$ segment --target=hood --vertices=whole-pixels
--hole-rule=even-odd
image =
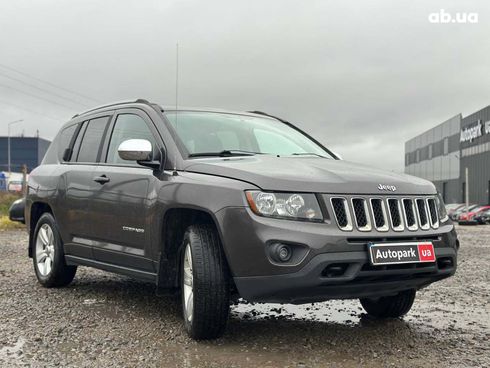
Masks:
[[[235,179],[253,184],[263,190],[276,191],[306,192],[348,194],[401,194],[406,195],[435,194],[436,190],[432,183],[423,179],[403,174],[399,174],[345,161],[313,157],[279,157],[267,155],[258,155],[226,158],[211,158],[193,159],[185,161],[184,171],[220,176]],[[395,192],[389,189],[396,187]],[[384,189],[379,189],[380,184]]]

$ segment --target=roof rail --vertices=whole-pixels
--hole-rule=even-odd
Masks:
[[[288,121],[273,115],[271,115],[267,113],[260,111],[248,111],[246,112],[251,113],[261,115],[267,116],[278,120],[284,123],[289,123]]]
[[[88,113],[99,109],[118,105],[134,103],[141,103],[149,105],[151,105],[151,103],[145,99],[138,99],[134,100],[124,100],[98,106],[95,107],[88,110],[86,110],[80,113],[75,114],[72,118],[73,119],[74,118]]]

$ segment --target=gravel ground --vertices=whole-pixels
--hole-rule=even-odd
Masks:
[[[301,306],[264,304],[256,305],[242,303],[232,308],[232,316],[225,336],[217,341],[197,343],[187,338],[181,324],[180,307],[177,297],[156,297],[152,285],[88,268],[79,268],[75,281],[65,289],[44,289],[36,283],[31,260],[26,257],[27,235],[22,231],[0,232],[0,248],[3,252],[0,261],[0,367],[28,366],[123,367],[127,366],[200,367],[379,367],[387,366],[406,367],[448,366],[463,367],[490,367],[490,226],[459,228],[461,247],[458,272],[455,277],[437,283],[419,292],[414,309],[403,319],[374,321],[363,313],[357,301],[335,301]]]

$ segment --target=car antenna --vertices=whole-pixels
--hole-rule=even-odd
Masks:
[[[176,66],[175,87],[175,124],[176,132],[178,129],[178,95],[179,73],[179,43],[176,43]],[[177,161],[177,156],[175,153],[174,160],[174,166],[172,174],[174,176],[178,176],[177,167],[176,159]]]

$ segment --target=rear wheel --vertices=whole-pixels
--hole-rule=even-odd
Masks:
[[[397,295],[378,298],[375,299],[367,298],[360,299],[361,305],[369,315],[379,318],[393,318],[400,317],[408,313],[412,306],[417,292],[413,289],[401,292]]]
[[[230,301],[229,290],[229,276],[226,262],[216,230],[210,225],[192,225],[185,232],[183,244],[181,287],[183,315],[185,327],[190,337],[197,340],[218,338],[224,333],[228,317]]]
[[[34,243],[33,262],[36,275],[40,284],[45,287],[61,287],[70,284],[74,277],[77,269],[77,266],[67,266],[65,260],[63,246],[54,217],[49,213],[45,213],[38,220],[34,233]]]

